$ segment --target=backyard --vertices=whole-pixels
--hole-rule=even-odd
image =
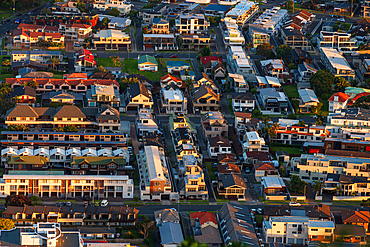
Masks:
[[[212,166],[212,162],[206,162],[206,166],[209,174],[210,179],[212,180],[216,180],[215,172],[213,170]]]
[[[302,154],[302,151],[299,150],[301,149],[297,147],[293,147],[279,146],[270,146],[271,151],[275,152],[280,151],[285,151],[289,153],[290,154]]]
[[[297,89],[297,85],[295,84],[291,84],[293,85],[284,85],[282,86],[285,92],[289,99],[290,98],[299,98],[299,95]]]

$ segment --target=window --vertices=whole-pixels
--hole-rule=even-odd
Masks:
[[[292,227],[296,228],[297,226],[297,224],[293,224]]]
[[[325,229],[325,233],[331,233],[333,231],[330,229]]]
[[[319,238],[317,237],[319,236],[313,236],[310,238],[315,239]]]
[[[318,229],[311,229],[311,231],[318,231]]]
[[[110,164],[109,167],[111,169],[115,169],[116,167],[116,165],[114,164]]]
[[[88,165],[87,164],[83,164],[82,163],[81,168],[88,168]]]

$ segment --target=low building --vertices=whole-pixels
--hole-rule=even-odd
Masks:
[[[183,88],[185,87],[184,83],[181,78],[176,77],[170,74],[168,74],[163,76],[162,75],[160,82],[162,90],[163,89],[169,90],[172,88]]]
[[[190,216],[191,221],[191,225],[193,229],[194,237],[197,242],[201,244],[206,244],[209,246],[220,247],[222,243],[222,240],[218,229],[218,225],[216,217],[216,215],[212,213],[208,212],[198,212],[194,213],[191,213]]]
[[[298,64],[298,73],[296,76],[296,77],[298,80],[297,87],[298,89],[309,88],[310,86],[309,80],[311,77],[313,75],[318,71],[314,66],[308,63],[304,62],[302,63],[304,64]]]
[[[292,29],[294,30],[284,28],[281,33],[281,37],[284,45],[286,45],[292,48],[292,49],[296,49],[296,48],[300,49],[304,51],[310,51],[313,49],[312,48],[309,41],[304,34],[300,31],[296,29]]]
[[[159,230],[161,242],[161,246],[166,247],[180,246],[181,244],[184,240],[180,224],[171,222],[166,222],[159,227]]]
[[[183,61],[184,60],[179,61],[175,61],[169,60],[170,61],[166,61],[167,71],[167,72],[171,74],[178,73],[181,71],[188,70],[190,69],[190,64]]]
[[[361,108],[350,108],[348,109],[343,109],[339,110],[334,113],[329,113],[328,119],[328,123],[333,125],[340,126],[347,126],[352,127],[356,126],[358,127],[365,126],[363,127],[370,126],[370,110]]]
[[[84,42],[87,37],[91,37],[92,35],[92,27],[89,25],[77,23],[69,24],[64,24],[64,23],[59,25],[59,33],[60,33],[65,36],[66,41],[83,42]]]
[[[141,71],[150,71],[154,72],[158,71],[158,64],[156,60],[153,56],[145,55],[140,55],[138,59],[138,69]]]
[[[217,165],[218,174],[235,174],[239,175],[241,174],[241,170],[239,169],[238,165],[235,164],[235,162],[233,163],[226,163]]]
[[[21,86],[13,89],[11,93],[11,98],[14,99],[15,102],[20,103],[35,103],[36,99],[36,93],[34,88],[27,86]]]
[[[223,197],[227,199],[232,199],[240,201],[244,201],[245,199],[245,195],[247,188],[243,179],[241,176],[234,174],[222,174],[220,175],[219,176],[218,191],[218,195]]]
[[[90,51],[86,49],[79,49],[75,54],[75,65],[74,63],[75,72],[80,72],[78,73],[85,72],[91,72],[97,68],[97,63],[95,60],[95,58],[91,51]]]
[[[281,83],[288,82],[286,81],[291,81],[292,77],[290,74],[288,69],[283,61],[279,59],[268,59],[270,60],[266,60],[260,61],[262,67],[267,75],[277,78],[278,78]]]
[[[190,14],[180,14],[175,20],[175,24],[176,32],[179,34],[203,34],[208,32],[208,28],[210,24],[207,18],[202,14],[192,14],[188,13]]]
[[[220,98],[219,94],[214,92],[211,87],[203,85],[200,86],[194,90],[193,103],[194,109],[197,110],[197,109],[202,113],[204,113],[210,111],[216,111],[220,109]]]
[[[215,136],[217,137],[209,138],[208,137],[207,147],[208,145],[208,150],[210,157],[216,157],[220,154],[228,154],[232,153],[231,148],[231,146],[229,141],[227,138],[219,136]]]
[[[351,39],[351,34],[347,33],[331,32],[321,31],[317,41],[319,49],[320,48],[334,49],[336,50],[345,53],[352,52],[356,50],[357,50],[356,40],[352,38]]]
[[[173,209],[162,209],[164,210],[155,211],[154,214],[157,227],[158,226],[160,226],[164,223],[168,222],[179,223],[180,221],[180,219],[179,212]]]
[[[117,17],[113,17],[108,24],[108,28],[112,29],[121,30],[131,25],[131,20],[128,18]]]
[[[222,113],[211,111],[213,112],[208,112],[202,116],[202,127],[204,136],[207,138],[219,136],[227,136],[228,134],[228,125]]]
[[[348,243],[353,243],[363,245],[367,244],[366,243],[366,232],[363,226],[356,225],[338,224],[337,224],[335,228],[334,235],[334,240],[339,241],[344,241]]]
[[[64,44],[65,40],[65,36],[60,33],[56,33],[36,32],[31,32],[22,28],[20,29],[15,29],[12,36],[12,42],[13,46],[17,48],[28,47],[28,48],[32,47],[39,46],[40,42],[40,40],[47,41],[54,43],[59,43],[62,47]]]
[[[103,105],[109,105],[114,108],[119,109],[121,100],[120,101],[120,97],[119,90],[114,88],[112,85],[108,86],[96,85],[97,86],[93,85],[92,84],[91,89],[87,90],[86,97],[88,104],[89,107],[100,107]]]
[[[280,83],[278,78],[269,76],[261,77],[263,76],[256,76],[257,79],[257,83],[256,83],[259,89],[266,88],[274,88],[278,90],[281,88],[281,83]]]
[[[306,89],[302,89],[298,90],[299,96],[300,96],[299,103],[299,111],[302,113],[310,113],[312,112],[311,108],[314,107],[316,107],[320,102],[316,96],[313,90],[304,88]]]
[[[152,115],[148,110],[144,109],[140,109],[137,115],[136,122],[136,131],[138,136],[143,136],[148,134],[159,133],[159,128]]]
[[[335,112],[336,110],[340,110],[346,108],[346,106],[349,100],[349,96],[346,94],[342,92],[336,92],[328,99],[329,105],[329,111],[331,112]]]
[[[162,109],[164,109],[167,114],[180,113],[182,113],[187,114],[187,106],[188,102],[186,96],[185,98],[181,90],[166,90],[162,89],[161,92],[161,101]]]
[[[255,174],[255,178],[257,182],[261,182],[265,177],[279,177],[279,174],[277,170],[272,162],[261,162],[253,165],[254,167]]]
[[[246,112],[253,111],[255,108],[255,99],[251,93],[249,92],[245,92],[247,93],[241,93],[232,98],[232,107],[234,112]]]
[[[244,93],[249,91],[249,85],[246,81],[243,75],[239,74],[236,74],[228,73],[229,80],[230,86],[232,86],[234,88],[235,92],[240,93]]]
[[[287,112],[288,110],[288,99],[285,94],[284,92],[277,92],[275,88],[267,88],[263,89],[260,89],[259,92],[260,99],[259,103],[268,111],[275,112]]]
[[[106,30],[100,30],[98,33],[94,34],[94,36],[92,42],[94,49],[98,50],[99,51],[114,50],[123,51],[131,50],[131,39],[129,35],[125,33],[118,30],[108,29]]]
[[[18,70],[19,68],[28,67],[33,68],[39,70],[46,70],[53,66],[50,61],[50,60],[55,59],[60,61],[60,64],[58,64],[56,69],[63,68],[66,64],[63,60],[63,54],[59,51],[13,51],[11,55],[11,65],[12,69],[14,69]]]
[[[215,4],[210,4],[203,9],[205,15],[208,16],[215,16],[224,17],[227,12],[229,11],[230,7],[230,6],[221,5]]]
[[[268,152],[269,150],[269,148],[264,139],[265,138],[260,137],[258,133],[255,131],[249,131],[251,132],[246,132],[243,138],[244,143],[243,144],[243,151],[249,152],[252,151],[261,151]]]
[[[289,198],[289,194],[287,190],[286,186],[282,178],[278,177],[262,177],[261,185],[262,187],[262,194],[266,201],[267,200],[285,200]]]
[[[279,33],[284,24],[285,20],[289,17],[287,9],[283,9],[279,7],[276,6],[269,9],[266,9],[253,23],[254,24],[265,30],[270,35]]]
[[[125,97],[125,101],[126,111],[137,111],[141,109],[144,109],[151,110],[153,106],[153,101],[151,92],[144,84],[139,82],[140,83],[131,84],[126,90]]]
[[[237,135],[240,140],[243,140],[244,135],[246,132],[248,128],[248,126],[250,126],[252,125],[251,120],[252,113],[242,112],[235,112],[235,118],[234,127]]]
[[[144,50],[148,49],[149,48],[154,48],[155,51],[166,50],[178,50],[178,46],[176,44],[176,38],[174,34],[158,33],[151,33],[149,34],[143,34],[143,42]]]

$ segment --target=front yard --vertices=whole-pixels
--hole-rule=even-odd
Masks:
[[[189,63],[190,67],[190,69],[194,71],[193,67],[190,61],[191,60],[185,60],[178,58],[161,58],[159,59],[161,66],[162,64],[163,69],[165,70],[167,69],[167,65],[166,62],[169,61],[183,61],[187,63]]]
[[[210,179],[212,180],[216,180],[215,172],[213,170],[212,166],[212,162],[206,162],[206,166],[209,174]]]
[[[277,152],[278,151],[285,151],[289,153],[290,154],[302,154],[302,151],[299,150],[301,149],[297,147],[293,147],[279,146],[270,146],[271,151]]]
[[[96,58],[96,59],[98,66],[109,67],[115,67],[113,60],[110,58]]]

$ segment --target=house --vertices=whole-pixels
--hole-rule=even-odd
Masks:
[[[227,12],[229,11],[230,7],[230,6],[221,5],[217,4],[208,4],[203,10],[205,15],[208,16],[215,16],[224,17]]]
[[[140,109],[137,115],[136,122],[136,131],[138,135],[139,136],[143,136],[148,134],[149,133],[160,133],[159,128],[152,115],[148,110],[144,109]]]
[[[65,39],[65,36],[60,33],[56,33],[36,32],[31,32],[22,28],[18,29],[15,29],[12,36],[12,42],[13,46],[17,48],[28,47],[32,47],[39,46],[39,42],[40,40],[49,41],[53,43],[60,43],[63,47]]]
[[[21,86],[13,89],[11,93],[11,98],[15,100],[15,102],[22,103],[35,103],[36,99],[36,93],[34,88],[27,86]]]
[[[112,85],[108,86],[98,85],[93,85],[90,87],[92,88],[87,90],[86,96],[87,102],[89,107],[100,107],[104,104],[105,105],[109,105],[114,108],[119,109],[121,100],[120,101],[120,97],[119,90],[114,88]]]
[[[99,18],[98,14],[78,13],[58,12],[54,12],[56,13],[48,14],[44,14],[40,13],[37,15],[32,15],[30,16],[31,22],[32,24],[45,26],[47,24],[52,26],[56,26],[58,27],[61,23],[65,23],[69,24],[78,23],[89,25],[93,27],[95,27],[98,22]]]
[[[279,177],[279,174],[273,163],[269,162],[263,162],[255,164],[254,163],[255,177],[257,182],[261,182],[265,177]],[[270,181],[273,182],[278,182],[276,181]]]
[[[249,128],[247,127],[252,125],[251,120],[252,113],[242,112],[235,112],[235,119],[234,126],[236,133],[241,141],[243,138],[245,133],[248,129]]]
[[[198,212],[190,214],[191,224],[194,233],[194,237],[197,242],[201,244],[208,244],[208,246],[221,246],[222,242],[222,240],[218,229],[218,225],[216,217],[216,215],[212,213],[208,212]]]
[[[139,173],[142,178],[140,182],[140,190],[141,200],[177,200],[178,196],[177,192],[171,192],[172,184],[168,172],[168,168],[166,160],[163,151],[156,146],[144,146],[144,149],[139,151],[141,152],[137,156],[137,161],[139,169]]]
[[[274,177],[262,177],[261,185],[262,187],[262,194],[266,201],[267,200],[285,200],[288,198],[289,194],[286,187],[284,182],[283,179],[278,176]]]
[[[243,179],[240,175],[234,174],[222,174],[218,176],[219,180],[218,186],[217,191],[218,189],[218,195],[223,197],[227,199],[236,199],[239,201],[244,201],[245,199],[245,195],[247,188],[245,183]]]
[[[291,18],[285,22],[284,28],[295,29],[301,31],[305,31],[305,30],[312,22],[316,16],[310,12],[306,10],[301,10],[301,11],[295,14],[293,14]]]
[[[260,100],[259,101],[262,105],[267,111],[276,112],[288,111],[288,99],[284,93],[285,92],[277,92],[275,88],[266,88],[264,89],[259,89]]]
[[[214,164],[217,166],[219,164],[219,165],[223,165],[234,164],[237,162],[236,154],[232,153],[228,154],[228,153],[224,154],[219,154],[217,157],[218,161],[219,162]]]
[[[286,9],[282,9],[279,7],[275,6],[275,7],[268,9],[267,9],[252,23],[254,24],[265,30],[268,34],[273,35],[271,34],[276,34],[280,31],[284,24],[285,20],[289,17],[288,12]]]
[[[112,8],[119,10],[121,16],[122,15],[127,15],[130,13],[132,4],[126,4],[126,2],[124,1],[117,1],[105,0],[101,0],[99,1],[95,1],[93,5],[93,8],[103,12],[109,9],[114,9]]]
[[[204,67],[207,63],[211,62],[214,65],[218,63],[219,62],[221,62],[222,64],[223,60],[222,57],[212,56],[203,56],[205,57],[201,57],[201,62],[203,65]]]
[[[218,94],[219,93],[220,93],[219,89],[215,83],[208,75],[203,72],[202,73],[203,77],[199,80],[195,82],[193,82],[192,89],[195,90],[199,89],[199,87],[203,85],[204,86],[211,87],[214,92]]]
[[[187,107],[188,101],[186,97],[185,98],[182,91],[178,89],[174,90],[166,90],[162,89],[161,92],[161,101],[162,109],[164,109],[167,114],[180,113],[188,114],[187,113]]]
[[[298,64],[298,72],[296,76],[296,77],[298,80],[297,86],[299,90],[300,89],[309,88],[310,86],[309,80],[311,76],[315,74],[318,70],[312,65],[308,63],[304,62],[302,63],[304,64]]]
[[[159,228],[160,237],[161,241],[161,246],[165,247],[169,247],[180,246],[181,244],[184,240],[180,224],[171,222],[167,222],[162,224]]]
[[[232,5],[236,4],[234,8],[233,8],[228,12],[226,13],[226,17],[230,18],[236,21],[236,24],[242,27],[246,25],[246,23],[253,19],[258,13],[259,8],[258,4],[253,3],[255,2],[243,1],[231,1],[235,3],[233,3],[232,4],[230,0],[230,5]]]
[[[238,166],[234,163],[224,163],[226,164],[221,164],[217,165],[218,174],[235,174],[240,175],[241,173],[241,171]]]
[[[188,128],[181,127],[174,129],[171,134],[172,134],[173,143],[174,143],[175,150],[179,157],[178,158],[182,159],[182,155],[184,154],[184,146],[182,145],[188,145],[190,146],[185,146],[186,149],[193,149],[194,139],[192,131]],[[194,156],[199,156],[196,152],[196,155]],[[189,150],[190,152],[193,150]]]
[[[290,156],[288,152],[284,151],[277,151],[275,154],[276,157],[279,162],[283,162],[285,163],[289,162],[290,158]]]
[[[169,74],[162,76],[160,82],[162,90],[163,89],[169,87],[175,86],[181,88],[183,88],[185,86],[183,80],[182,82],[181,78],[176,77],[170,74]]]
[[[320,102],[316,96],[313,90],[304,88],[306,89],[299,89],[298,92],[300,97],[299,102],[299,111],[302,113],[310,113],[312,107],[316,107]]]
[[[180,221],[180,219],[179,212],[175,210],[171,209],[162,209],[164,210],[155,211],[154,213],[156,224],[157,226],[161,226],[164,223],[168,222],[179,223]]]
[[[366,244],[366,233],[364,227],[359,225],[355,225],[337,224],[334,231],[334,239],[337,241],[343,241],[349,243],[356,243],[362,245]]]
[[[228,73],[229,81],[231,87],[234,87],[235,92],[240,93],[244,93],[249,91],[249,85],[246,81],[243,75],[239,74]]]
[[[266,60],[260,61],[262,68],[263,69],[264,69],[266,75],[274,77],[279,79],[280,82],[283,83],[287,81],[291,81],[292,77],[290,74],[288,69],[282,60],[278,59],[268,59],[270,60]]]
[[[145,55],[140,55],[138,59],[138,69],[141,71],[150,71],[154,72],[158,71],[158,64],[156,60],[153,56]]]
[[[144,84],[139,82],[140,83],[131,84],[126,90],[125,97],[126,111],[137,111],[141,109],[144,109],[151,110],[153,106],[153,101],[151,92]]]
[[[174,74],[175,73],[179,73],[181,71],[190,69],[190,64],[185,62],[181,60],[182,61],[175,61],[169,60],[165,62],[167,63],[166,64],[168,73]]]
[[[211,36],[208,34],[179,34],[181,47],[182,48],[186,50],[199,50],[205,47],[209,47],[211,42]]]
[[[192,14],[188,13],[190,14],[180,14],[175,20],[175,28],[177,33],[180,34],[204,34],[208,32],[208,28],[210,24],[207,18],[202,14]]]
[[[80,72],[78,73],[85,72],[89,72],[95,70],[97,66],[97,61],[96,63],[95,58],[91,51],[90,51],[86,49],[79,49],[75,54],[75,63],[74,68],[75,66],[75,72]]]
[[[241,93],[232,98],[232,107],[234,112],[244,112],[253,111],[255,107],[255,99],[251,93],[249,92],[245,92],[247,93]]]
[[[217,137],[210,138],[209,137],[207,142],[208,146],[208,150],[210,157],[217,157],[218,154],[223,154],[228,153],[228,154],[232,153],[231,148],[231,146],[229,141],[227,138],[219,136],[215,136]]]
[[[281,88],[281,83],[280,83],[278,78],[269,76],[261,77],[263,76],[256,76],[257,80],[257,85],[259,89],[266,88],[274,88],[278,90]]]
[[[66,65],[63,61],[63,54],[59,51],[14,51],[11,55],[11,65],[13,69],[17,68],[24,67],[29,64],[31,64],[31,68],[33,65],[35,69],[40,69],[38,68],[45,70],[50,67],[52,66],[52,65],[49,60],[56,59],[54,60],[59,59],[60,63],[60,64],[56,65],[58,70],[58,68],[62,68]]]
[[[203,115],[202,116],[202,127],[204,136],[207,138],[219,136],[227,136],[228,134],[228,126],[227,122],[221,112],[210,111]]]
[[[88,78],[91,79],[108,80],[115,80],[116,78],[117,77],[112,74],[107,72],[108,73],[102,72],[96,72],[94,73]]]
[[[176,38],[174,34],[156,33],[151,33],[147,34],[143,34],[143,39],[144,51],[148,48],[154,48],[155,51],[164,50],[178,50],[178,46],[176,44]]]
[[[121,30],[131,25],[131,20],[128,18],[117,17],[113,17],[108,24],[108,28],[112,29]]]
[[[304,51],[310,51],[313,49],[312,48],[309,41],[304,34],[300,31],[296,29],[292,29],[294,30],[284,28],[281,33],[281,37],[284,45],[288,45],[289,46],[293,49],[297,49],[296,48],[300,49]]]
[[[303,64],[304,62],[310,64],[312,64],[313,60],[311,54],[307,51],[301,50],[303,49],[296,48],[291,51],[292,56],[292,60],[297,64]]]
[[[356,40],[352,38],[351,39],[351,34],[347,33],[331,32],[321,31],[317,41],[319,49],[320,48],[324,48],[329,49],[328,52],[331,49],[335,49],[337,53],[338,51],[341,52],[346,53],[351,52],[357,50]]]
[[[349,97],[348,95],[342,92],[336,92],[328,99],[329,105],[329,110],[330,112],[334,112],[337,110],[343,109],[346,108],[347,102],[348,104]]]
[[[204,67],[204,70],[206,74],[212,75],[212,77],[216,80],[225,77],[226,69],[224,65],[219,60],[214,66],[210,60]]]
[[[131,50],[131,39],[129,35],[125,33],[118,30],[108,29],[104,30],[100,30],[98,33],[94,34],[94,36],[92,42],[94,48],[98,51],[114,50],[123,51]]]
[[[349,210],[347,211],[341,211],[341,214],[340,214],[343,224],[348,225],[356,225],[363,226],[366,232],[366,233],[370,231],[369,230],[370,216],[368,211],[355,211]]]
[[[267,32],[267,31],[259,27],[261,26],[254,24],[249,24],[249,27],[248,34],[252,42],[252,47],[255,48],[262,44],[270,44],[270,36]]]
[[[194,90],[193,103],[194,109],[197,110],[197,109],[202,113],[204,113],[210,111],[216,111],[220,109],[220,98],[219,94],[215,93],[210,86],[201,85],[201,86]]]
[[[85,41],[85,39],[92,36],[92,27],[89,25],[77,23],[68,24],[62,23],[59,26],[58,32],[65,36],[66,41],[83,42]]]
[[[360,70],[361,76],[362,74],[363,81],[365,81],[369,79],[370,77],[370,59],[363,59],[361,63]]]
[[[269,150],[268,144],[267,146],[264,139],[265,138],[260,137],[258,133],[255,131],[249,131],[251,132],[246,132],[243,138],[243,141],[245,141],[242,146],[243,146],[243,151],[248,151],[246,152],[255,151],[261,151],[268,152]]]
[[[322,31],[331,32],[335,31],[333,30],[333,26],[337,23],[337,20],[333,18],[331,19],[329,19],[325,21],[322,25]]]

